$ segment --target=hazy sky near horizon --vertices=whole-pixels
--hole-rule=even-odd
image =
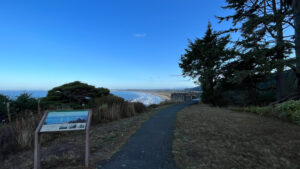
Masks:
[[[70,0],[18,1],[10,0],[0,2],[0,70],[1,74],[0,81],[0,90],[30,90],[34,89],[39,90],[50,89],[61,84],[77,80],[94,85],[106,87],[112,89],[139,89],[178,88],[195,86],[192,79],[181,77],[181,70],[178,65],[179,60],[188,44],[188,39],[192,40],[198,37],[202,37],[206,30],[208,21],[212,22],[214,30],[222,30],[229,27],[230,23],[218,24],[215,15],[221,16],[226,15],[228,11],[223,10],[224,1],[216,0],[205,1],[195,0],[99,0],[92,1],[88,0]]]

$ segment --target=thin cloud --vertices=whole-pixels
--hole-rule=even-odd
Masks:
[[[174,77],[183,77],[183,75],[179,74],[172,74],[169,76]]]
[[[145,33],[136,33],[132,35],[137,38],[142,38],[147,36],[147,34]]]

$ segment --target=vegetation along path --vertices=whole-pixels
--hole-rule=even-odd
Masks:
[[[145,123],[142,126],[128,141],[119,152],[116,153],[108,162],[104,164],[102,168],[107,169],[144,169],[172,169],[176,168],[175,161],[174,163],[172,152],[173,133],[174,123],[177,112],[186,106],[193,103],[186,103],[178,104],[171,106],[162,110],[156,114],[149,120]]]

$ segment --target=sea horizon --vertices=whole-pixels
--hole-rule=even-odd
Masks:
[[[129,90],[111,90],[110,93],[119,97],[123,98],[128,101],[133,102],[140,102],[146,105],[154,104],[158,104],[163,101],[166,99],[152,93],[149,93],[145,90],[141,91],[137,90],[138,91],[133,90],[127,91]],[[10,99],[14,100],[19,96],[24,93],[28,93],[29,94],[34,98],[39,98],[46,97],[48,90],[0,90],[0,94],[4,95],[10,98]]]

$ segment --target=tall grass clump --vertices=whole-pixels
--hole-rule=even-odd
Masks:
[[[97,123],[112,121],[120,119],[134,116],[138,114],[146,112],[147,109],[145,105],[141,103],[133,103],[126,101],[122,98],[112,95],[107,95],[109,96],[104,96],[100,98],[95,99],[94,103],[93,104],[93,121]]]
[[[15,128],[14,130],[13,126],[8,125],[4,125],[4,126],[0,128],[0,159],[1,161],[6,158],[5,157],[11,153],[16,151],[17,149],[15,136],[16,134]]]
[[[32,115],[24,116],[15,120],[14,122],[7,124],[0,128],[0,152],[1,156],[0,159],[4,159],[7,154],[13,153],[18,150],[28,149],[33,147],[34,139],[34,132],[41,118],[41,115],[37,114]]]

